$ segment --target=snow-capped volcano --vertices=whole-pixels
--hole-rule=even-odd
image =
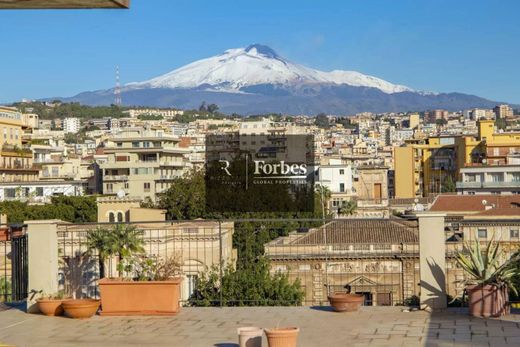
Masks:
[[[458,110],[472,108],[492,108],[498,103],[475,96],[459,93],[430,93],[418,91],[358,72],[337,70],[326,72],[304,66],[287,60],[267,46],[255,44],[244,48],[230,49],[219,55],[197,61],[150,80],[126,84],[121,89],[121,96],[124,105],[135,105],[155,107],[175,107],[183,109],[197,109],[203,102],[217,104],[222,112],[244,114],[278,113],[311,115],[323,112],[338,115],[346,115],[361,112],[385,112],[422,111],[432,109]],[[84,92],[68,98],[58,98],[65,101],[73,101],[91,105],[111,105],[114,101],[114,89],[101,90]]]
[[[413,90],[405,86],[393,84],[376,77],[365,75],[358,72],[337,70],[326,72],[306,67],[289,61],[280,56],[273,50],[265,45],[254,44],[244,48],[230,49],[219,55],[196,61],[165,74],[147,81],[125,85],[128,89],[153,88],[197,88],[203,86],[204,90],[213,91],[241,93],[241,88],[267,84],[271,85],[290,86],[305,84],[328,84],[375,88],[389,94]]]

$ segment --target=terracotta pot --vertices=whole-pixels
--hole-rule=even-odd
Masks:
[[[68,300],[64,300],[62,303],[63,309],[66,315],[71,318],[89,318],[93,316],[97,311],[100,305],[100,300],[90,299],[72,299]]]
[[[59,316],[63,314],[62,299],[55,299],[43,298],[37,300],[37,304],[39,309],[41,313],[47,316]]]
[[[244,327],[236,329],[239,337],[239,347],[261,347],[262,343],[263,329],[256,327]]]
[[[509,300],[508,292],[506,287],[500,287],[493,285],[474,285],[467,287],[469,298],[469,311],[470,315],[478,317],[498,317],[509,313],[508,299]]]
[[[118,279],[103,279],[99,280],[99,287],[102,306],[101,315],[174,315],[179,311],[180,289],[181,277],[166,281],[125,281]]]
[[[279,328],[265,329],[265,333],[267,337],[269,347],[296,347],[297,343],[297,339],[299,331],[299,328],[295,327],[287,327],[283,328]]]
[[[336,312],[352,312],[357,311],[364,301],[364,295],[360,294],[353,294],[338,292],[328,296],[328,299],[331,305]]]
[[[9,239],[9,229],[7,228],[2,228],[4,227],[0,228],[0,241],[8,241]]]

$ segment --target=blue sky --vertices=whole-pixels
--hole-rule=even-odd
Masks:
[[[70,96],[82,91],[113,87],[115,66],[120,65],[122,83],[148,79],[167,72],[195,60],[217,54],[229,48],[243,47],[253,43],[267,44],[283,56],[295,62],[323,70],[341,69],[358,71],[421,90],[444,92],[457,91],[520,104],[520,1],[510,0],[493,1],[445,0],[411,1],[369,0],[364,1],[258,0],[239,1],[191,0],[132,0],[131,9],[126,11],[109,10],[59,11],[0,11],[0,102],[55,96]]]

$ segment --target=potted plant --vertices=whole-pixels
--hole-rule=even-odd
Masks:
[[[134,277],[113,279],[105,278],[99,280],[100,295],[102,303],[101,315],[175,315],[180,309],[179,302],[180,298],[181,268],[180,263],[176,257],[173,256],[165,259],[154,257],[155,258],[137,257],[130,260],[132,270],[128,271],[134,274]],[[127,264],[126,270],[130,269]]]
[[[168,258],[148,257],[144,256],[142,232],[129,225],[117,224],[110,230],[97,229],[87,235],[87,245],[90,253],[96,249],[99,259],[100,273],[102,274],[99,285],[102,309],[101,315],[172,315],[178,312],[179,308],[181,275],[181,267],[179,259],[174,256]],[[104,261],[113,256],[117,256],[118,260],[117,267],[119,278],[106,278],[104,271]]]
[[[477,238],[472,244],[466,243],[463,251],[456,252],[456,258],[457,262],[465,272],[469,278],[463,281],[466,285],[466,290],[469,297],[469,313],[474,316],[481,317],[497,317],[505,314],[509,312],[508,303],[509,298],[508,291],[510,289],[515,293],[517,292],[513,279],[518,273],[516,266],[520,260],[520,253],[515,254],[505,261],[501,261],[504,255],[499,249],[500,247],[498,243],[494,241],[490,241],[483,251],[481,247],[480,242]]]
[[[333,308],[337,312],[352,312],[357,311],[364,301],[364,295],[360,294],[353,294],[345,292],[336,292],[329,295],[328,298],[329,302]]]
[[[60,292],[53,294],[47,295],[49,294],[42,293],[37,301],[37,306],[41,313],[47,316],[59,316],[63,314],[63,309],[62,305],[64,294],[61,290]]]
[[[297,339],[299,331],[299,328],[295,327],[284,327],[282,328],[273,328],[264,330],[266,334],[268,342],[269,347],[297,347]]]

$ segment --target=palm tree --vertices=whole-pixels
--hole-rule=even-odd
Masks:
[[[142,239],[143,232],[137,229],[135,226],[126,224],[116,224],[111,231],[111,238],[113,242],[113,248],[115,252],[118,256],[119,261],[117,266],[119,274],[124,270],[122,261],[127,258],[136,253],[144,253],[144,249],[143,245],[144,243]]]
[[[354,215],[357,208],[357,203],[354,201],[346,201],[338,210],[338,214],[343,215]]]
[[[105,278],[105,263],[107,259],[115,253],[114,249],[111,235],[110,230],[103,228],[99,227],[94,230],[89,231],[87,235],[87,250],[86,254],[93,255],[94,251],[97,251],[98,261],[99,266],[100,278]]]
[[[318,184],[316,184],[315,188],[320,206],[322,215],[322,218],[326,218],[325,217],[328,213],[328,208],[327,204],[331,197],[331,192],[328,188],[328,187]]]

